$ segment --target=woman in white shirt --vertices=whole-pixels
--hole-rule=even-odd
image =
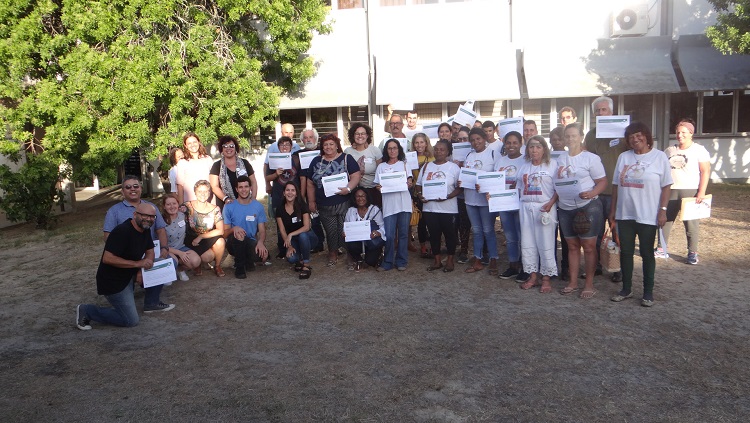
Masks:
[[[644,123],[636,122],[629,125],[625,131],[625,137],[631,150],[620,154],[614,171],[612,204],[609,214],[610,228],[616,222],[621,247],[620,256],[623,286],[621,291],[610,299],[616,303],[632,297],[632,276],[634,265],[635,238],[638,237],[643,269],[643,291],[642,306],[649,307],[654,303],[653,294],[655,271],[655,258],[652,253],[658,228],[667,222],[667,203],[670,197],[670,187],[673,183],[669,162],[665,153],[653,148],[653,138],[649,129]]]
[[[376,267],[382,253],[385,237],[385,230],[382,212],[379,207],[371,203],[368,191],[362,187],[356,187],[352,193],[353,205],[348,210],[345,218],[345,222],[353,222],[369,220],[371,222],[370,229],[370,239],[366,241],[356,241],[346,242],[346,247],[352,262],[349,269],[359,272],[365,264],[372,267]]]
[[[358,185],[367,190],[372,203],[379,207],[382,207],[382,198],[379,191],[375,187],[374,179],[377,166],[382,162],[382,151],[372,144],[372,130],[368,125],[358,122],[352,124],[347,134],[351,146],[345,149],[344,153],[349,155],[356,160],[359,166],[361,178]]]
[[[525,272],[521,266],[521,230],[520,215],[518,209],[499,212],[499,214],[505,236],[509,267],[498,276],[502,279],[508,279],[515,277],[516,282],[520,283],[525,282],[529,279],[529,274]],[[518,170],[526,163],[523,150],[523,137],[518,131],[510,131],[503,137],[504,156],[499,157],[496,161],[495,171],[504,172],[505,176],[506,189],[517,189]]]
[[[382,189],[381,180],[389,174],[397,172],[405,172],[406,178],[404,185],[404,190],[386,193],[382,193],[384,222],[386,233],[385,255],[378,271],[387,271],[395,267],[400,271],[405,271],[408,263],[409,226],[412,212],[412,201],[408,189],[412,186],[413,177],[407,168],[405,153],[400,143],[396,139],[390,138],[383,147],[383,162],[377,167],[374,181],[378,189]],[[399,243],[396,251],[396,242]]]

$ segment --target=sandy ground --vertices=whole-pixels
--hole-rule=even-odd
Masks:
[[[616,304],[608,300],[619,288],[605,276],[596,277],[597,294],[592,300],[520,290],[516,283],[478,274],[425,272],[429,261],[412,255],[408,271],[349,273],[343,264],[326,270],[323,255],[315,256],[312,279],[303,282],[280,261],[250,274],[248,280],[235,280],[226,261],[227,277],[219,280],[210,271],[164,289],[163,300],[178,304],[172,312],[143,316],[139,327],[124,329],[97,325],[88,333],[74,329],[74,306],[83,302],[107,303],[96,295],[94,278],[102,247],[101,225],[108,203],[65,217],[61,228],[43,233],[26,226],[1,231],[0,272],[0,314],[4,323],[0,331],[0,422],[106,421],[399,422],[653,422],[745,422],[750,415],[750,326],[748,253],[750,249],[750,186],[714,186],[714,217],[703,223],[699,266],[683,265],[685,241],[681,222],[676,224],[671,238],[672,259],[657,261],[656,306],[644,309],[636,299]],[[640,259],[636,258],[635,281],[640,281]],[[137,304],[142,304],[143,290],[136,290]],[[636,298],[641,294],[640,283],[635,284]]]

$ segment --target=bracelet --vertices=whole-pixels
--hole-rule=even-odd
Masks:
[[[662,207],[664,206],[660,207],[661,210],[666,211],[667,209],[667,207]]]
[[[169,248],[167,247],[162,246],[161,248],[160,246],[160,250],[162,250],[166,249],[168,252]]]

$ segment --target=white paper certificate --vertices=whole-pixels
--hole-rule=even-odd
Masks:
[[[408,138],[393,138],[395,139],[400,143],[402,148],[404,152],[408,152],[409,142]]]
[[[301,169],[308,169],[312,160],[316,157],[320,155],[320,152],[316,150],[307,151],[298,153],[300,164]]]
[[[459,143],[453,143],[452,146],[453,147],[452,158],[453,160],[463,162],[465,160],[472,148],[471,143],[467,142],[461,142]]]
[[[419,169],[418,154],[416,151],[411,151],[406,153],[407,168],[410,170],[414,170]]]
[[[345,173],[335,174],[336,175],[325,176],[320,179],[323,185],[325,196],[329,197],[333,196],[343,188],[347,186],[348,182],[348,174]]]
[[[577,180],[567,180],[565,181],[555,182],[555,189],[559,197],[565,199],[577,199],[581,191],[581,187]]]
[[[381,187],[380,193],[386,193],[408,191],[407,180],[407,175],[405,171],[395,172],[390,173],[380,174],[379,179]]]
[[[516,131],[523,134],[523,117],[515,117],[501,120],[497,123],[498,133],[499,139],[502,140],[506,134],[512,131]]]
[[[709,194],[704,197],[701,203],[696,203],[694,197],[687,198],[683,198],[681,204],[681,218],[683,221],[688,220],[702,219],[710,217],[711,211],[712,195]]]
[[[292,153],[268,153],[268,163],[269,169],[275,170],[276,169],[292,169],[292,161],[291,159]]]
[[[143,287],[146,288],[163,284],[175,281],[177,279],[176,272],[172,258],[167,258],[157,261],[155,261],[153,266],[149,269],[143,269]]]
[[[364,221],[344,222],[345,242],[359,241],[363,241],[370,240],[371,226],[370,220],[362,220]]]
[[[461,183],[461,187],[465,189],[470,189],[474,190],[475,188],[478,173],[482,172],[476,169],[466,168],[460,168],[459,179]]]
[[[447,181],[443,180],[437,180],[433,181],[425,182],[422,186],[422,195],[425,199],[430,200],[447,199],[448,193]]]
[[[489,199],[488,203],[490,212],[494,212],[518,210],[520,207],[518,191],[516,190],[503,190],[498,192],[489,194]]]
[[[439,138],[438,134],[438,130],[440,123],[432,123],[434,124],[429,124],[423,125],[423,130],[422,132],[426,134],[430,139],[433,146],[437,141]]]
[[[477,175],[476,179],[477,179],[476,183],[481,187],[477,192],[484,193],[492,193],[500,191],[505,189],[505,172],[482,172]]]
[[[550,153],[551,158],[557,161],[562,157],[564,157],[567,155],[567,151],[559,151],[552,150]]]
[[[624,137],[625,129],[630,123],[630,115],[616,115],[612,116],[596,116],[596,138],[620,138]]]
[[[464,105],[460,105],[457,112],[454,117],[454,121],[464,126],[472,127],[477,119],[477,114],[468,108]]]
[[[154,245],[154,249],[155,257],[159,257],[160,255],[160,241],[158,240],[153,240]]]

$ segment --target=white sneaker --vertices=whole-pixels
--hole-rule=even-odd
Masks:
[[[185,271],[179,271],[178,274],[178,279],[181,281],[188,281],[189,279],[189,277]]]

